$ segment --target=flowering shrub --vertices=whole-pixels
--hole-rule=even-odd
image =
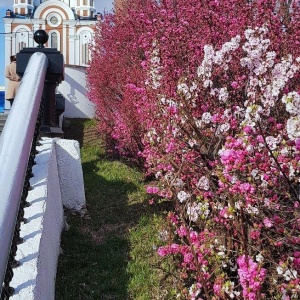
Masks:
[[[142,159],[147,173],[155,175],[156,181],[147,187],[148,193],[172,202],[175,210],[168,217],[172,242],[159,248],[157,253],[162,256],[173,255],[186,288],[178,290],[178,299],[300,299],[300,226],[299,203],[300,121],[299,69],[300,65],[299,40],[299,6],[282,6],[283,1],[203,1],[165,1],[137,5],[125,14],[115,17],[118,22],[109,27],[118,43],[121,39],[132,53],[121,56],[120,60],[132,63],[127,75],[120,78],[110,85],[120,85],[121,99],[115,102],[117,95],[113,93],[93,94],[100,87],[105,88],[103,79],[93,78],[96,67],[91,66],[89,71],[90,95],[98,105],[100,122],[111,125],[109,129],[101,127],[115,139],[118,150],[123,154],[137,156]],[[118,57],[121,51],[109,40],[107,51],[100,57],[103,64],[115,50]],[[120,24],[124,24],[126,19],[129,24],[126,31]],[[127,31],[133,33],[133,37],[129,37]],[[109,107],[110,113],[104,113]],[[110,75],[104,72],[103,77]]]
[[[181,255],[183,262],[182,267],[186,270],[194,270],[194,281],[200,285],[203,299],[217,298],[226,300],[226,295],[233,299],[260,299],[287,295],[296,298],[300,295],[298,271],[293,262],[297,259],[294,254],[299,250],[299,200],[298,184],[299,168],[298,125],[299,93],[290,90],[293,86],[288,84],[298,71],[300,59],[289,56],[275,60],[276,53],[269,51],[270,40],[266,38],[268,33],[267,27],[245,30],[245,42],[240,46],[241,37],[237,36],[216,52],[212,46],[204,46],[204,58],[197,71],[196,78],[191,83],[181,82],[177,89],[180,99],[171,113],[179,122],[172,122],[172,137],[163,136],[173,141],[172,157],[166,154],[162,156],[164,162],[170,162],[163,168],[155,164],[151,155],[146,156],[147,162],[157,168],[156,176],[160,181],[159,195],[170,198],[174,195],[178,199],[177,212],[180,220],[175,227],[182,226],[190,235],[184,235],[182,227],[176,235],[189,246],[179,247],[164,246],[159,251],[160,256],[176,253]],[[234,59],[233,52],[241,46],[245,54],[239,59],[241,67],[245,69],[247,83],[239,87],[239,83],[228,82],[218,88],[214,87],[214,72],[222,64],[222,69],[229,69],[229,63]],[[212,110],[209,109],[210,103],[200,105],[202,99],[195,95],[203,94],[204,90],[208,94],[211,102],[220,104]],[[199,112],[197,117],[189,117],[185,114],[187,102],[194,106],[193,113]],[[206,233],[206,240],[196,241],[189,236],[196,233]],[[234,95],[238,89],[245,95],[244,102],[237,102]],[[288,265],[287,269],[277,269],[281,264]],[[187,256],[192,260],[186,266]],[[174,142],[174,136],[179,138]]]

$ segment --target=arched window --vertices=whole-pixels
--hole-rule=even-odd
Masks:
[[[50,36],[50,44],[51,48],[58,48],[58,36],[56,32],[52,32]]]
[[[88,65],[91,58],[91,53],[90,48],[92,40],[92,32],[89,28],[88,30],[86,29],[82,30],[81,28],[81,31],[79,33],[79,65],[85,66]]]
[[[15,44],[15,52],[17,53],[21,50],[26,47],[28,47],[29,43],[29,31],[27,31],[27,28],[17,28],[17,29],[14,33],[13,43]]]
[[[26,43],[24,42],[20,42],[19,45],[19,51],[24,50],[22,49],[26,47]]]
[[[82,47],[82,64],[87,65],[89,61],[89,45],[87,44],[83,44]]]

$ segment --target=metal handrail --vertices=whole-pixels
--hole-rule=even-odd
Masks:
[[[18,213],[24,185],[27,168],[32,146],[43,90],[46,73],[49,64],[48,59],[45,54],[41,52],[37,52],[32,55],[22,79],[12,107],[9,114],[2,133],[0,137],[0,247],[1,251],[0,260],[0,287],[2,289],[9,259]]]

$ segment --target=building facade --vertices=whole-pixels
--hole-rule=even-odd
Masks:
[[[40,29],[44,30],[48,33],[49,37],[48,41],[45,47],[55,48],[63,54],[66,66],[87,66],[90,59],[90,46],[93,39],[94,32],[97,22],[100,20],[101,14],[97,13],[94,4],[94,0],[12,0],[12,10],[8,9],[6,15],[3,19],[5,28],[5,63],[8,64],[10,56],[16,54],[25,47],[36,47],[37,45],[33,39],[34,32]]]

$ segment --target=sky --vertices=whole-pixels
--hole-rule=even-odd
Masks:
[[[14,0],[0,0],[0,53],[0,86],[4,86],[5,84],[4,69],[5,71],[4,58],[4,23],[2,18],[6,15],[6,10],[9,9],[13,10],[13,6]],[[113,0],[95,0],[95,5],[96,11],[102,13],[107,12],[111,12],[113,8]]]

